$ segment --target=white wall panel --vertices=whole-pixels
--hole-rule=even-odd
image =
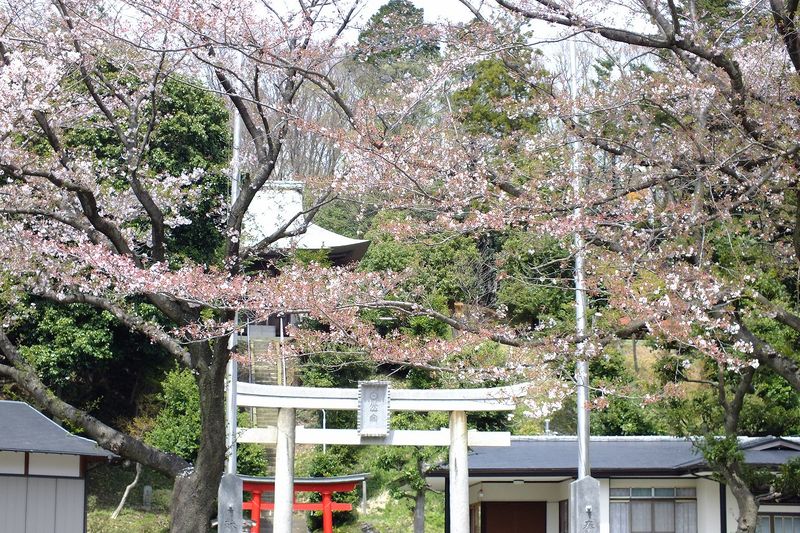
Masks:
[[[50,478],[40,478],[28,477],[27,497],[26,522],[25,533],[54,533],[55,527],[55,523],[56,479]]]
[[[21,533],[25,531],[26,506],[27,478],[23,477],[9,476],[0,476],[0,532],[5,533]]]
[[[55,533],[79,533],[83,531],[84,527],[85,506],[84,489],[84,479],[67,479],[61,478],[56,480],[56,486],[55,517],[56,515]]]
[[[25,454],[24,452],[20,452],[0,451],[0,474],[24,474]]]
[[[80,477],[80,456],[74,455],[48,454],[39,454],[31,453],[29,459],[29,475],[55,476],[76,477]]]
[[[706,479],[697,479],[697,509],[698,531],[703,532],[716,533],[721,531],[720,514],[719,483]]]
[[[546,515],[546,533],[559,533],[559,503],[551,501],[547,502]]]

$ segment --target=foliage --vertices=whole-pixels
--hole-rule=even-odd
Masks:
[[[410,244],[401,242],[380,229],[386,219],[378,216],[373,223],[374,227],[366,236],[373,241],[358,268],[367,271],[407,271],[413,274],[403,285],[404,292],[421,294],[431,303],[431,307],[442,310],[442,303],[451,306],[455,302],[472,302],[479,299],[482,289],[480,275],[482,258],[475,241],[465,237],[444,233],[431,236],[426,240]]]
[[[538,130],[541,119],[537,114],[523,111],[515,112],[512,107],[519,106],[522,110],[532,96],[533,88],[528,84],[514,76],[501,59],[493,58],[478,62],[467,71],[466,76],[471,82],[467,88],[454,92],[452,98],[453,104],[459,111],[459,119],[469,131],[483,133],[499,138],[505,138],[519,131],[534,132]]]
[[[592,359],[589,366],[590,386],[593,391],[609,391],[603,393],[593,392],[590,397],[594,400],[596,406],[592,410],[590,418],[591,430],[592,435],[626,436],[669,434],[672,430],[663,420],[663,415],[658,405],[644,406],[640,399],[650,392],[640,376],[636,376],[626,365],[624,355],[618,351],[610,351],[607,356]],[[564,406],[551,416],[551,430],[560,434],[574,434],[576,430],[576,397],[572,395],[564,401]],[[575,371],[571,365],[564,370],[570,375]]]
[[[572,263],[568,258],[568,253],[563,244],[554,239],[523,232],[512,232],[504,242],[499,258],[503,274],[498,292],[498,303],[507,308],[509,318],[514,322],[534,327],[551,321],[564,325],[564,329],[572,327],[574,295],[568,288],[571,278]]]
[[[156,386],[166,364],[165,355],[155,349],[146,337],[133,333],[108,313],[83,304],[61,305],[32,297],[28,302],[15,307],[16,321],[9,334],[20,344],[20,352],[38,371],[46,383],[76,405],[84,406],[101,417],[112,419],[135,414],[137,395],[150,393]]]
[[[163,450],[174,453],[192,463],[196,460],[200,442],[201,427],[200,410],[200,400],[196,380],[192,372],[186,369],[177,369],[169,372],[163,383],[163,391],[160,398],[163,406],[159,411],[153,427],[144,440]],[[237,456],[238,472],[245,475],[264,475],[267,467],[266,453],[261,446],[254,444],[242,444],[237,447]],[[240,412],[238,418],[239,427],[249,427],[249,418],[246,413]]]
[[[434,42],[425,36],[423,25],[424,10],[415,6],[409,0],[389,0],[371,17],[366,26],[359,34],[359,54],[366,62],[379,68],[382,75],[388,76],[390,80],[398,80],[408,75],[420,76],[425,72],[421,68],[423,64],[438,55],[438,49]]]

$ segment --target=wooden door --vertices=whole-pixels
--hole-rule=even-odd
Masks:
[[[483,502],[481,510],[481,533],[546,533],[546,502]]]

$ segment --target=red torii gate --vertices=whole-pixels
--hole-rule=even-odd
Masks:
[[[324,478],[294,478],[295,501],[293,503],[293,511],[322,511],[323,519],[323,533],[333,533],[333,511],[352,511],[352,505],[348,503],[341,503],[332,501],[332,493],[337,492],[349,492],[355,489],[357,485],[367,479],[366,473],[347,476]],[[251,519],[253,523],[250,533],[258,533],[260,529],[260,511],[274,509],[274,503],[262,501],[262,493],[275,491],[275,479],[271,477],[238,476],[243,480],[243,491],[252,493],[252,500],[243,502],[242,509],[251,511]],[[319,492],[322,498],[322,502],[296,502],[296,496],[297,492]]]

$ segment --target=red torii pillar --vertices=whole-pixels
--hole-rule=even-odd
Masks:
[[[323,519],[323,533],[333,533],[333,511],[352,511],[352,505],[348,503],[333,502],[332,497],[333,492],[349,492],[355,489],[358,483],[366,479],[364,475],[339,478],[317,478],[295,479],[294,483],[295,499],[293,506],[293,511],[322,511]],[[252,494],[252,500],[243,502],[242,509],[251,511],[251,519],[254,523],[251,529],[251,533],[258,533],[260,529],[260,510],[274,510],[274,503],[262,501],[262,493],[274,492],[274,478],[258,478],[242,476],[243,481],[243,490]],[[296,502],[296,496],[297,492],[318,492],[321,496],[322,502]]]

